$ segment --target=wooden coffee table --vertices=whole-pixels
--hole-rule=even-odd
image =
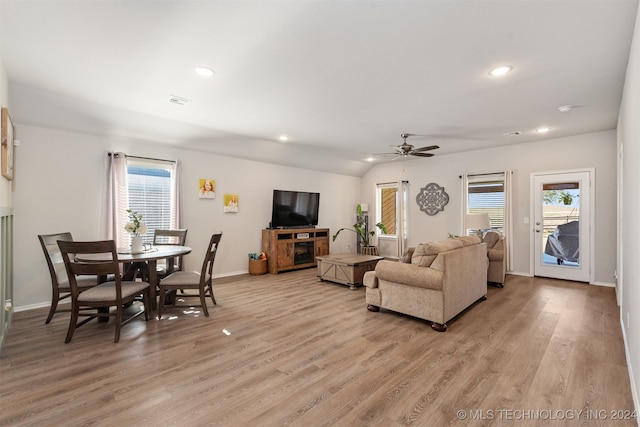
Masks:
[[[336,254],[316,257],[317,263],[317,275],[319,280],[325,280],[335,282],[342,284],[349,285],[351,290],[355,290],[358,285],[362,285],[365,272],[374,270],[377,263],[384,258],[380,256],[364,255],[346,253],[344,254]]]

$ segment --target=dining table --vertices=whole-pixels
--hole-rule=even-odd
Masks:
[[[147,279],[150,285],[151,302],[152,308],[156,308],[157,287],[159,283],[157,272],[157,262],[163,259],[167,259],[168,275],[171,271],[175,257],[188,254],[192,251],[191,247],[174,245],[159,245],[157,246],[147,246],[142,252],[136,253],[132,253],[130,248],[118,248],[118,261],[124,265],[124,270],[122,280],[133,280],[138,271],[143,271],[147,274]],[[79,261],[97,261],[105,259],[105,254],[87,255],[75,256]]]

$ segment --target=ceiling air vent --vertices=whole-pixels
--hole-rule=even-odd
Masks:
[[[191,100],[181,97],[173,95],[171,95],[167,102],[178,105],[183,106],[191,102]]]
[[[522,135],[520,131],[511,131],[513,132],[508,132],[503,134],[504,137],[510,137]]]

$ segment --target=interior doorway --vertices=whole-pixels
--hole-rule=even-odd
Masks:
[[[544,173],[535,173],[531,176],[533,216],[533,224],[532,231],[534,275],[576,281],[591,282],[591,213],[592,189],[591,183],[592,169],[575,171]]]

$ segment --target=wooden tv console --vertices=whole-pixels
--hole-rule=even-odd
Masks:
[[[262,251],[267,255],[268,268],[268,272],[272,274],[278,274],[279,272],[304,268],[313,267],[317,265],[316,256],[329,255],[329,237],[330,233],[328,228],[298,228],[294,229],[262,229]]]

